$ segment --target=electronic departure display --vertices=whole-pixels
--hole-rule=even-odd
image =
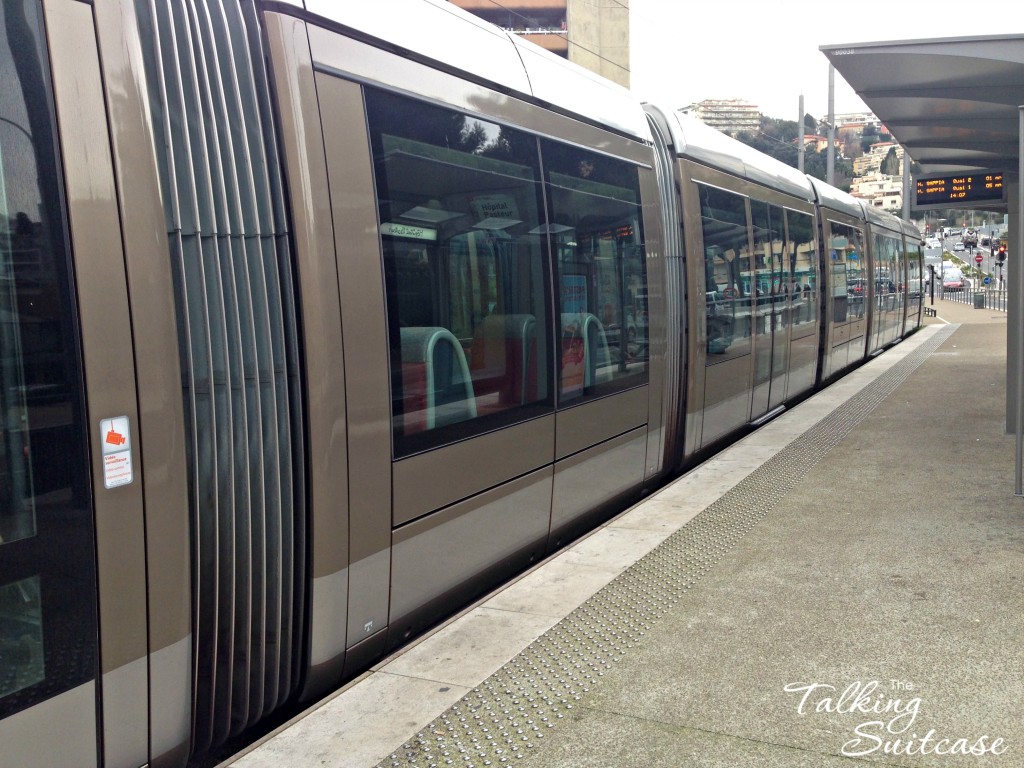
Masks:
[[[979,204],[1005,202],[1005,195],[1003,173],[998,171],[982,171],[972,173],[956,174],[916,179],[914,208],[930,207],[937,208],[973,207]]]

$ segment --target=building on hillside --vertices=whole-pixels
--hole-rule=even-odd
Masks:
[[[868,124],[859,122],[850,122],[836,128],[836,136],[839,143],[845,146],[850,146],[859,145],[861,139]]]
[[[851,180],[850,194],[866,201],[872,206],[898,215],[902,210],[904,192],[902,178],[884,175],[878,172]]]
[[[828,137],[814,134],[804,134],[803,139],[805,148],[815,152],[820,152],[826,150],[828,146]],[[838,150],[839,144],[838,139],[834,142]]]
[[[629,0],[504,0],[500,5],[490,0],[448,0],[454,4],[501,28],[519,35],[544,48],[627,88],[630,84],[629,55]]]
[[[678,111],[692,116],[712,127],[724,133],[731,134],[747,131],[757,131],[760,127],[761,113],[758,106],[741,99],[708,99],[682,108]]]
[[[847,113],[835,115],[835,122],[837,129],[849,126],[854,126],[862,128],[866,126],[872,126],[881,131],[882,125],[878,117],[869,112],[863,112],[861,113]]]
[[[890,150],[895,147],[896,155],[899,161],[899,174],[902,174],[903,148],[895,142],[879,142],[871,145],[870,150],[853,161],[853,168],[855,176],[862,176],[875,173],[880,173],[882,163],[888,155]]]

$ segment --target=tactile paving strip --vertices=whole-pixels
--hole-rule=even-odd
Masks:
[[[948,325],[795,440],[547,632],[379,764],[378,768],[503,765],[523,759],[577,704],[621,657],[712,568],[763,516],[863,419],[867,416],[960,326]]]

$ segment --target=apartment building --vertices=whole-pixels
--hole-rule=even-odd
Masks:
[[[758,106],[741,99],[709,99],[681,108],[679,111],[692,116],[712,127],[727,134],[734,134],[745,131],[757,131],[760,126],[761,113]]]
[[[895,147],[896,155],[900,162],[900,173],[902,170],[903,148],[895,142],[880,142],[872,144],[868,152],[853,161],[854,175],[861,176],[880,172],[882,163],[891,149]]]
[[[861,112],[859,113],[850,113],[836,114],[834,119],[837,129],[849,126],[862,129],[867,126],[872,126],[880,130],[882,126],[880,119],[872,113],[868,112]]]
[[[854,178],[851,182],[850,195],[866,200],[872,206],[899,215],[902,210],[903,202],[903,178],[874,173],[862,177]]]
[[[630,84],[629,57],[629,0],[499,0],[449,0],[454,4],[506,30],[522,36],[534,43],[627,88]]]
[[[803,134],[803,141],[805,148],[811,151],[820,152],[826,150],[828,146],[828,137],[815,134]],[[834,143],[838,147],[839,143],[837,139]]]

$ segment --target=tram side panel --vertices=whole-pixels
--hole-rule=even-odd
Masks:
[[[112,652],[109,664],[100,644],[99,624],[116,631],[119,609],[101,611],[97,596],[102,588],[111,599],[127,573],[142,581],[138,484],[109,493],[103,487],[102,460],[94,455],[102,440],[93,426],[100,414],[127,416],[138,430],[134,388],[123,388],[131,375],[131,343],[122,321],[127,304],[110,161],[101,148],[107,146],[98,73],[90,7],[64,2],[44,16],[40,3],[3,3],[0,59],[8,76],[0,100],[5,124],[0,136],[0,187],[3,191],[4,236],[0,241],[0,306],[0,395],[4,424],[0,461],[0,731],[5,762],[28,766],[94,766],[101,763],[102,675],[135,670],[145,638],[144,617],[130,618],[143,589],[134,590],[122,608],[129,615],[129,635]],[[80,299],[76,289],[79,272],[91,288],[90,269],[110,279],[112,309],[105,316],[90,290]],[[117,523],[126,524],[123,562],[109,560],[110,542],[118,540]],[[79,65],[70,67],[69,51],[50,57],[71,35],[78,47]],[[111,385],[108,391],[86,392],[86,371]],[[47,37],[46,27],[69,17],[75,28]],[[93,164],[84,163],[88,139],[101,140]],[[126,751],[140,763],[147,758],[135,739]],[[85,116],[100,122],[74,130],[67,122]],[[113,331],[122,348],[108,351],[105,331]],[[104,371],[104,362],[124,363],[127,356],[129,369]],[[79,316],[83,298],[94,314]],[[97,566],[97,545],[109,556]],[[122,470],[139,470],[121,457]],[[62,150],[75,152],[64,167]],[[118,751],[126,744],[117,733]],[[111,712],[120,708],[112,695]]]
[[[871,226],[872,246],[872,279],[873,295],[871,299],[872,330],[868,348],[869,355],[883,349],[900,336],[904,310],[902,289],[905,284],[902,234],[879,226]]]
[[[140,416],[138,444],[146,471],[145,506],[149,688],[149,763],[156,768],[184,763],[189,748],[192,705],[192,636],[191,563],[185,418],[171,259],[151,256],[169,253],[160,186],[145,72],[131,64],[141,58],[142,44],[137,17],[127,9],[112,3],[93,4],[106,95],[118,94],[116,108],[107,106],[126,260],[126,274],[131,305]]]
[[[686,235],[689,252],[699,257],[688,259],[691,317],[699,331],[689,349],[690,382],[687,433],[691,451],[711,445],[812,387],[817,375],[820,282],[812,203],[685,160],[679,161],[687,225]]]
[[[686,216],[695,248],[688,252],[696,257],[688,260],[688,283],[692,288],[699,331],[690,352],[692,404],[687,413],[701,425],[696,447],[705,448],[750,421],[756,326],[756,304],[751,292],[752,248],[748,224],[748,198],[742,180],[684,159],[683,179],[690,195]]]
[[[813,383],[816,371],[818,320],[816,308],[818,292],[817,258],[813,239],[808,240],[814,211],[812,203],[766,188],[752,187],[750,207],[755,259],[751,279],[757,307],[756,320],[759,337],[757,347],[751,420],[755,421],[808,389]]]
[[[308,700],[327,691],[341,679],[344,672],[349,591],[349,525],[348,466],[344,364],[337,271],[321,122],[305,23],[270,12],[264,16],[281,148],[281,159],[286,179],[296,266],[295,289],[301,298],[300,311],[304,357],[304,386],[307,430],[309,539],[307,640],[292,652],[305,663],[302,698]]]
[[[350,580],[348,644],[379,623],[357,609],[371,599],[387,601],[388,645],[399,644],[465,600],[579,532],[595,509],[607,509],[640,487],[645,467],[648,416],[647,275],[640,178],[650,171],[649,146],[552,113],[312,25],[309,32],[326,146],[344,334],[349,455],[361,465],[350,486],[353,552],[365,546],[364,560],[391,564],[359,584]]]
[[[685,304],[685,286],[672,282],[684,279],[678,264],[683,254],[670,251],[674,243],[678,243],[679,233],[670,236],[667,231],[669,221],[678,228],[678,218],[665,212],[661,186],[667,180],[660,175],[666,171],[671,174],[671,166],[659,169],[658,164],[665,156],[655,157],[656,147],[652,146],[650,152],[652,167],[639,168],[640,180],[641,216],[643,232],[641,248],[645,258],[646,292],[637,291],[631,295],[632,307],[626,306],[623,313],[626,319],[626,354],[639,361],[646,352],[648,365],[647,445],[645,452],[644,479],[650,485],[669,472],[676,441],[669,433],[678,417],[685,369],[682,365],[679,349],[685,338],[680,310]],[[631,315],[634,328],[628,327]]]
[[[648,246],[649,262],[648,278],[651,310],[649,336],[652,365],[663,365],[663,375],[652,372],[652,395],[646,471],[648,482],[656,487],[660,477],[672,474],[681,468],[685,446],[685,402],[688,370],[686,356],[687,340],[689,336],[687,312],[688,307],[682,207],[676,175],[676,157],[668,144],[670,133],[663,114],[656,106],[644,105],[652,131],[654,170],[652,182],[657,183],[649,198],[645,196],[645,211],[654,211],[644,215],[648,221],[657,220],[660,224],[660,244],[652,260],[652,248]],[[660,382],[660,405],[655,405],[653,395],[658,389],[653,384]],[[651,230],[648,226],[646,239],[651,243]]]

